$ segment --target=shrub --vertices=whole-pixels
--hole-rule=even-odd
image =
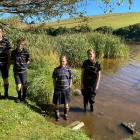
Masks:
[[[55,36],[66,34],[71,33],[69,34],[80,33],[84,33],[92,31],[92,30],[89,26],[85,25],[80,25],[82,26],[76,26],[72,28],[60,27],[56,28],[58,29],[53,28],[49,28],[46,30],[48,35]]]
[[[87,25],[79,25],[81,26],[76,26],[70,29],[71,31],[71,33],[82,33],[91,32],[93,30]]]
[[[121,37],[127,39],[125,40],[139,41],[140,41],[140,36],[139,38],[140,34],[140,24],[139,23],[137,24],[131,25],[127,27],[120,28],[114,31],[113,34]]]
[[[102,33],[103,33],[106,34],[104,33],[112,34],[113,30],[113,28],[109,26],[102,26],[94,30],[95,31]]]
[[[34,71],[32,73],[32,78],[29,84],[29,99],[37,103],[38,104],[48,104],[52,103],[53,89],[52,73],[54,68],[57,66],[57,55],[55,53],[51,53],[41,57],[35,59],[32,65],[31,66]],[[41,51],[40,52],[42,55]]]

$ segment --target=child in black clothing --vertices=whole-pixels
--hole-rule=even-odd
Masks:
[[[81,84],[81,88],[83,96],[84,104],[84,110],[86,113],[86,109],[89,102],[90,106],[90,111],[93,112],[93,104],[95,103],[95,99],[96,93],[94,92],[98,89],[100,81],[101,73],[101,69],[100,64],[96,61],[95,57],[96,57],[95,53],[93,49],[89,49],[87,52],[88,59],[84,61],[82,67]]]
[[[2,98],[7,99],[8,99],[8,94],[9,84],[8,80],[9,74],[9,69],[10,65],[9,62],[10,58],[10,54],[11,46],[9,40],[6,38],[5,38],[3,30],[3,29],[0,25],[0,70],[4,84],[3,87],[4,85],[4,97]]]

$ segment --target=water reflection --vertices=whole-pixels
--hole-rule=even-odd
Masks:
[[[104,75],[105,73],[108,74],[106,73],[113,74],[117,72],[117,71],[127,63],[128,59],[129,58],[123,59],[125,58],[121,59],[105,59],[101,62],[102,66],[102,70]]]

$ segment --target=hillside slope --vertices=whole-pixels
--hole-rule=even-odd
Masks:
[[[71,27],[83,24],[87,24],[88,25],[92,28],[94,29],[99,27],[102,26],[111,26],[115,29],[131,25],[138,23],[140,23],[140,12],[136,13],[131,13],[115,14],[102,15],[96,16],[90,16],[85,18],[77,19],[72,19],[64,20],[57,22],[50,23],[45,25],[47,26],[56,27],[63,26],[67,27]]]

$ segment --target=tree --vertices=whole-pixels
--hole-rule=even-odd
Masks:
[[[117,7],[123,5],[123,3],[127,0],[102,0],[97,0],[97,4],[104,12],[105,13],[112,13],[113,10]],[[132,1],[134,0],[128,0],[126,1],[128,1],[129,8],[129,10],[132,4]]]
[[[16,14],[18,15],[22,18],[29,17],[33,17],[33,18],[37,17],[39,18],[48,19],[54,17],[60,16],[60,17],[65,13],[70,14],[74,14],[74,13],[76,10],[76,3],[82,1],[80,0],[0,0],[0,13],[5,13]]]
[[[60,17],[66,14],[72,15],[77,14],[76,9],[77,11],[77,4],[79,4],[79,2],[84,2],[88,0],[0,0],[0,13],[6,13],[19,15],[22,19],[25,19],[29,17],[33,18],[33,19],[37,17],[37,18],[41,20],[42,19],[47,19],[47,20],[54,17]],[[97,0],[95,1],[101,2],[99,6],[106,5],[107,10],[111,5],[114,0]],[[118,4],[122,4],[125,1],[129,1],[129,4],[133,3],[132,2],[132,0],[115,0],[116,2],[114,3]]]

